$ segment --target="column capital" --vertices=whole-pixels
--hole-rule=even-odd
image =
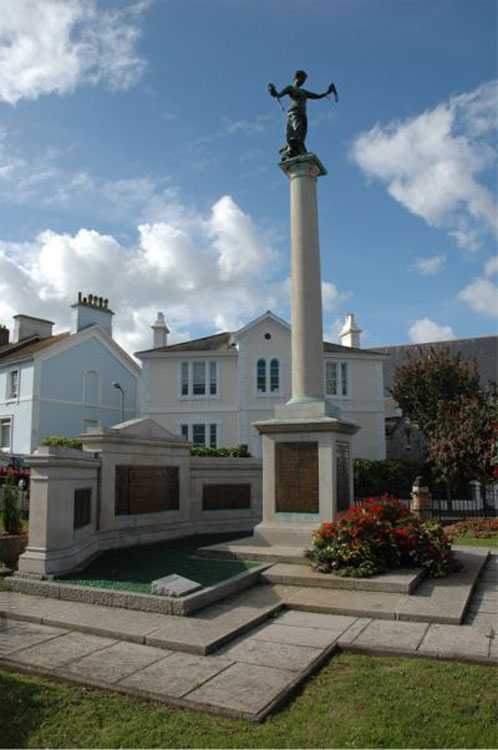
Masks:
[[[296,177],[307,176],[317,177],[326,175],[327,171],[323,164],[315,154],[310,153],[279,162],[279,166],[286,175],[291,179]]]

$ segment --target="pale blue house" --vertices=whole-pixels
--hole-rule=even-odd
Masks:
[[[30,454],[44,437],[55,435],[76,436],[89,427],[111,426],[139,415],[138,395],[141,370],[135,362],[112,338],[112,312],[103,298],[92,295],[83,298],[79,292],[77,304],[72,305],[72,320],[71,331],[52,335],[53,322],[23,314],[14,316],[15,326],[11,342],[7,327],[0,327],[0,452],[22,456]]]

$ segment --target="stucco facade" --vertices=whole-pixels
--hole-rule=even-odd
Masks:
[[[137,353],[143,364],[142,395],[142,415],[152,418],[167,429],[192,441],[218,447],[246,444],[253,456],[261,457],[261,437],[252,424],[273,417],[275,406],[289,400],[291,393],[291,328],[285,321],[268,312],[242,329],[172,346],[157,346],[153,349]],[[385,457],[383,384],[383,355],[352,347],[324,343],[324,382],[326,395],[340,407],[342,417],[358,424],[361,428],[353,440],[353,456],[380,459]]]
[[[2,430],[0,450],[6,454],[26,455],[35,450],[43,438],[52,435],[76,436],[89,427],[108,427],[137,416],[140,369],[137,365],[99,324],[105,312],[101,307],[93,317],[91,307],[86,305],[84,328],[53,336],[50,330],[43,330],[40,335],[31,331],[19,340],[0,346],[0,426]],[[121,393],[112,383],[119,383],[125,396],[122,410]]]

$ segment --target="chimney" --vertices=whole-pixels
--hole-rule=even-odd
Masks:
[[[23,314],[20,314],[13,316],[15,322],[13,338],[13,343],[17,343],[21,341],[36,335],[43,339],[46,338],[51,337],[54,323],[48,320],[38,318]]]
[[[164,316],[163,312],[158,312],[156,321],[151,327],[153,331],[153,348],[163,347],[167,346],[167,334],[170,332],[168,328],[165,323]]]
[[[9,335],[10,333],[8,328],[4,325],[0,324],[0,346],[4,346],[9,344]]]
[[[81,292],[78,292],[78,302],[72,305],[71,332],[73,334],[96,324],[112,338],[112,317],[114,313],[108,306],[108,299],[94,294],[89,294],[84,298]]]
[[[353,313],[347,313],[344,326],[340,334],[341,340],[343,346],[358,348],[360,347],[360,333],[363,331],[357,327]]]

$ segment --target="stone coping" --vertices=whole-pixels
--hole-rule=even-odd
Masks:
[[[259,579],[261,573],[269,566],[262,564],[234,576],[219,583],[182,597],[170,597],[127,591],[120,591],[111,589],[77,585],[41,580],[17,573],[13,576],[3,579],[9,590],[30,595],[48,597],[62,600],[80,602],[156,613],[186,616],[198,610],[254,585]]]

